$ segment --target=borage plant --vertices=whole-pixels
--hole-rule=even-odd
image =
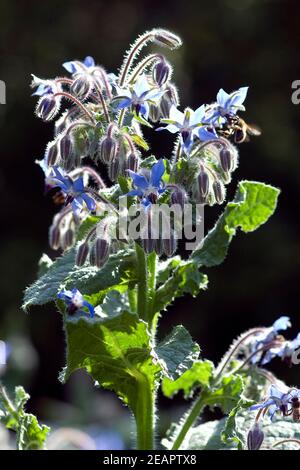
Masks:
[[[207,288],[208,280],[202,269],[220,264],[226,256],[229,244],[239,228],[247,234],[265,223],[275,210],[279,190],[261,182],[239,181],[234,201],[228,203],[214,227],[203,237],[203,209],[213,205],[223,204],[226,198],[226,189],[238,164],[237,144],[260,132],[240,119],[248,89],[244,86],[231,93],[219,90],[216,103],[180,110],[178,92],[172,81],[172,67],[161,52],[153,52],[140,60],[141,50],[150,43],[173,50],[181,46],[181,40],[167,30],[155,29],[139,36],[126,54],[118,76],[108,73],[90,57],[63,63],[69,76],[43,80],[33,76],[34,95],[39,97],[35,113],[46,122],[55,119],[54,139],[47,146],[44,158],[39,163],[45,174],[46,188],[61,207],[53,220],[49,233],[50,247],[61,254],[54,262],[43,254],[38,280],[25,292],[24,309],[54,301],[62,315],[67,345],[67,363],[59,378],[65,382],[73,371],[83,368],[91,375],[96,385],[114,391],[132,411],[136,424],[136,445],[138,449],[153,449],[158,417],[156,398],[160,386],[167,398],[182,390],[187,399],[195,393],[196,399],[177,425],[172,425],[162,444],[169,449],[192,448],[227,448],[247,445],[241,429],[249,429],[248,448],[259,448],[264,437],[258,423],[268,407],[285,415],[291,412],[298,390],[279,392],[277,379],[262,367],[275,355],[288,356],[288,343],[276,332],[286,326],[286,319],[272,328],[256,328],[244,334],[235,342],[218,366],[199,357],[200,349],[182,325],[176,326],[165,339],[157,341],[160,316],[177,297],[189,294],[195,296]],[[174,150],[170,158],[159,158],[149,153],[150,148],[143,135],[144,126],[159,132],[162,140],[168,131],[176,136]],[[205,406],[219,406],[229,418],[193,428],[195,423]],[[259,411],[255,426],[245,424],[245,409],[258,403]],[[176,254],[179,238],[186,242],[185,249]],[[273,388],[265,401],[266,386],[271,380]],[[289,423],[289,438],[294,431]],[[254,411],[246,415],[253,419]]]

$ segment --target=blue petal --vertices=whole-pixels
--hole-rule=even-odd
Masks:
[[[148,119],[149,113],[149,106],[145,101],[145,103],[140,105],[140,114],[146,119]]]
[[[89,309],[90,315],[93,319],[95,312],[94,307],[89,302],[85,301],[83,301],[83,306],[87,307]]]
[[[42,96],[46,94],[50,94],[53,93],[51,86],[43,84],[40,84],[36,90],[32,94],[32,96]]]
[[[133,190],[129,191],[126,195],[127,196],[137,196],[141,197],[143,196],[143,192],[139,190]]]
[[[230,96],[225,90],[221,88],[218,93],[217,96],[217,102],[220,107],[225,108],[226,108],[227,103],[230,98]]]
[[[161,180],[162,177],[165,171],[165,168],[163,159],[161,159],[152,167],[151,172],[151,176],[150,181],[151,185],[152,185],[157,188],[160,186]]]
[[[81,70],[77,63],[77,61],[69,61],[64,63],[63,62],[63,66],[69,73],[74,74],[76,72]]]
[[[95,62],[93,57],[89,56],[87,56],[84,60],[83,62],[86,67],[88,68],[93,67],[95,66]]]
[[[242,105],[246,98],[248,90],[249,87],[241,87],[240,89],[235,92],[231,94],[230,103],[231,106],[236,106],[238,107]]]
[[[180,129],[180,127],[178,125],[174,124],[169,124],[165,127],[161,127],[156,129],[156,131],[167,130],[172,133],[177,133]]]
[[[285,330],[289,327],[291,326],[290,318],[286,316],[282,316],[274,322],[273,327],[272,325],[273,330],[277,332],[281,330]]]
[[[214,132],[213,131],[209,131],[204,127],[200,127],[198,131],[198,135],[200,139],[200,140],[204,141],[218,138],[218,135]]]
[[[134,85],[133,88],[134,91],[138,97],[141,97],[142,94],[146,92],[150,91],[150,87],[145,75],[141,75],[137,80]]]
[[[128,170],[128,172],[133,181],[133,184],[138,188],[144,189],[144,190],[148,188],[149,184],[149,183],[145,177],[146,176],[140,175],[130,170]]]
[[[82,193],[81,196],[83,200],[84,200],[89,211],[95,211],[96,207],[96,203],[95,203],[94,199],[85,193]]]
[[[131,106],[132,102],[132,99],[131,98],[127,98],[123,100],[118,103],[116,107],[118,108],[116,109],[123,109],[128,107]]]

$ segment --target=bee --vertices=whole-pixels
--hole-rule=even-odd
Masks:
[[[257,136],[261,135],[260,129],[256,126],[251,124],[251,125],[247,124],[243,119],[236,115],[234,116],[227,116],[227,124],[225,128],[221,132],[224,137],[233,137],[235,143],[239,144],[240,143],[249,141],[249,136]]]
[[[52,199],[55,205],[60,205],[65,204],[66,200],[65,196],[62,191],[57,191],[52,195]]]
[[[291,415],[294,422],[298,422],[300,419],[300,400],[296,389],[291,389],[289,393],[287,394],[291,396],[289,402],[291,406],[291,408],[288,412],[288,405],[286,404],[281,407],[281,410],[284,416],[289,416]],[[293,396],[292,392],[296,390],[296,395],[294,394]]]

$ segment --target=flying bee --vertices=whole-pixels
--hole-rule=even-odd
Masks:
[[[249,136],[257,136],[261,135],[260,129],[256,126],[251,124],[251,125],[247,124],[243,119],[236,115],[232,116],[227,116],[227,123],[224,129],[220,133],[225,137],[229,137],[233,136],[234,142],[238,144],[240,143],[249,141]]]
[[[66,200],[65,196],[62,191],[59,190],[52,195],[52,199],[55,205],[60,205],[65,204]]]
[[[284,416],[289,416],[291,415],[294,422],[298,422],[300,419],[300,400],[298,395],[298,391],[295,389],[291,389],[289,393],[287,394],[291,396],[291,397],[289,401],[291,408],[288,412],[288,406],[289,405],[285,404],[281,406],[281,410]],[[293,392],[297,392],[294,395]]]

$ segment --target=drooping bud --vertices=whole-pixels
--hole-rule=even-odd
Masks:
[[[66,249],[72,246],[74,241],[74,232],[70,227],[64,234],[63,238],[62,243],[63,248]]]
[[[155,250],[157,240],[149,237],[150,238],[141,238],[141,244],[145,252],[149,254]]]
[[[108,169],[108,176],[111,181],[115,182],[120,174],[120,161],[117,159],[115,159],[109,164]]]
[[[178,187],[172,192],[171,197],[171,203],[174,204],[179,204],[183,209],[186,202],[187,198],[186,192],[182,188]]]
[[[136,172],[137,172],[139,164],[139,159],[136,153],[131,152],[127,158],[126,163],[126,169]]]
[[[60,229],[56,226],[58,225],[51,225],[49,231],[49,243],[50,247],[54,250],[57,250],[60,246],[60,234],[61,236]]]
[[[152,104],[150,104],[149,107],[149,119],[154,123],[158,122],[161,116],[161,111],[159,106]]]
[[[155,83],[160,87],[166,83],[170,79],[172,71],[171,65],[162,57],[161,60],[156,63],[153,68],[152,72],[152,76]]]
[[[168,84],[166,88],[166,91],[162,97],[160,103],[160,108],[163,118],[169,118],[169,115],[172,104],[173,105],[177,107],[179,104],[179,99],[176,87],[172,84]]]
[[[160,256],[164,253],[163,247],[163,243],[161,238],[159,238],[156,240],[155,247],[155,251],[159,257]]]
[[[71,137],[69,133],[66,133],[61,137],[59,141],[60,153],[62,159],[64,160],[68,160],[72,155],[72,142]]]
[[[165,46],[171,49],[175,49],[181,46],[182,42],[180,38],[174,34],[166,30],[162,29],[158,29],[154,31],[154,36],[155,42],[159,45]]]
[[[49,121],[54,118],[57,113],[59,110],[59,100],[57,100],[54,96],[49,94],[49,95],[42,96],[38,102],[36,110],[36,115],[45,121]]]
[[[55,140],[48,144],[46,151],[46,160],[48,165],[51,166],[58,164],[60,158],[58,146],[58,142]]]
[[[221,167],[225,173],[231,172],[233,167],[233,160],[231,152],[227,149],[223,148],[222,149],[220,152],[220,161]]]
[[[107,136],[106,136],[100,140],[98,151],[100,160],[105,163],[109,164],[115,159],[117,151],[117,142],[115,138]]]
[[[170,233],[170,235],[168,238],[164,238],[162,239],[163,251],[166,255],[166,256],[171,257],[174,253],[176,250],[177,246],[177,242],[175,237],[173,233]]]
[[[247,438],[247,444],[248,450],[259,450],[263,442],[264,438],[264,434],[262,430],[260,428],[258,422],[255,422],[251,429],[249,430]]]
[[[98,238],[95,243],[94,245],[95,253],[95,263],[98,268],[100,268],[104,265],[107,260],[109,254],[110,244],[108,240],[104,238]]]
[[[90,77],[86,74],[79,74],[74,80],[70,88],[71,93],[81,100],[85,100],[90,94],[92,89],[92,82]]]
[[[222,184],[219,180],[215,180],[213,184],[213,191],[215,199],[218,204],[222,204],[224,202],[225,196],[225,189],[223,183]]]
[[[81,244],[77,252],[76,257],[75,264],[78,266],[83,266],[86,260],[89,253],[89,246],[88,242],[85,242]]]
[[[203,170],[201,170],[199,174],[197,179],[198,185],[199,194],[201,198],[206,198],[207,194],[208,195],[210,184],[209,176],[207,172]]]

